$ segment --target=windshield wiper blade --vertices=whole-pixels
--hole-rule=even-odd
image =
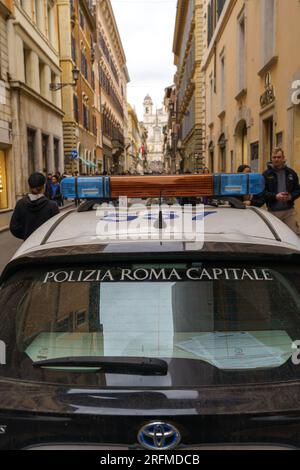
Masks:
[[[42,367],[66,367],[71,368],[76,367],[99,368],[101,372],[126,374],[147,375],[166,375],[168,371],[168,366],[167,362],[161,359],[144,357],[143,358],[135,357],[101,357],[103,356],[84,357],[78,356],[80,357],[67,357],[55,358],[38,361],[33,363],[33,367],[41,368]]]

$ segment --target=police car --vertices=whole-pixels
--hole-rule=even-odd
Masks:
[[[3,272],[0,282],[0,338],[3,351],[0,369],[0,449],[111,449],[186,450],[217,449],[300,448],[300,370],[297,343],[300,338],[300,239],[280,221],[265,211],[254,207],[246,208],[231,197],[263,191],[262,180],[256,175],[217,175],[209,180],[196,175],[157,180],[128,178],[68,179],[63,185],[64,195],[86,199],[80,207],[54,217],[37,230],[21,247]],[[207,196],[209,205],[164,204],[164,196]],[[122,194],[130,198],[139,197],[139,201],[121,199],[118,206],[114,199]],[[156,196],[159,204],[152,206],[146,199]]]

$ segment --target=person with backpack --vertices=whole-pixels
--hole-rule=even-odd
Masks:
[[[46,178],[42,173],[35,172],[28,178],[28,183],[30,191],[27,195],[17,202],[16,206],[11,219],[10,228],[11,233],[17,238],[25,240],[39,227],[53,216],[59,213],[58,205],[54,201],[50,201],[44,194],[45,190]]]

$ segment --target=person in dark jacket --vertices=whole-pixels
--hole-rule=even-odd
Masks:
[[[50,187],[52,180],[52,173],[48,173],[45,186],[45,196],[49,198],[50,192]]]
[[[61,192],[59,180],[57,175],[53,175],[52,178],[51,185],[50,183],[50,188],[49,199],[53,200],[54,202],[55,200],[59,207],[63,205],[63,200]]]
[[[25,240],[39,227],[45,222],[55,215],[59,213],[58,205],[53,201],[49,201],[47,197],[44,195],[46,179],[42,173],[35,172],[29,177],[28,182],[30,189],[30,193],[20,200],[17,203],[10,222],[10,232],[16,237]]]
[[[297,219],[297,214],[294,205],[295,200],[300,197],[300,192],[299,179],[297,173],[286,165],[286,161],[284,151],[280,148],[275,148],[272,155],[272,160],[271,164],[268,164],[268,169],[263,174],[265,181],[264,201],[267,205],[268,211],[288,225],[299,237],[300,234]]]

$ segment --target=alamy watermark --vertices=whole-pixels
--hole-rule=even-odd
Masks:
[[[296,90],[292,92],[292,95],[291,100],[294,105],[299,105],[300,103],[300,80],[297,80],[292,83],[292,90]]]
[[[300,340],[297,340],[292,343],[292,349],[295,350],[292,355],[292,363],[295,365],[299,365],[300,363]]]
[[[192,205],[190,204],[181,205],[176,203],[171,205],[165,204],[157,204],[148,205],[142,202],[137,204],[128,205],[127,198],[119,198],[118,208],[108,204],[103,204],[97,209],[96,214],[98,221],[96,229],[96,237],[101,240],[132,241],[142,240],[145,241],[166,241],[170,240],[191,242],[195,241],[203,243],[204,239],[204,219],[209,215],[215,214],[217,211],[205,211],[203,204]]]

